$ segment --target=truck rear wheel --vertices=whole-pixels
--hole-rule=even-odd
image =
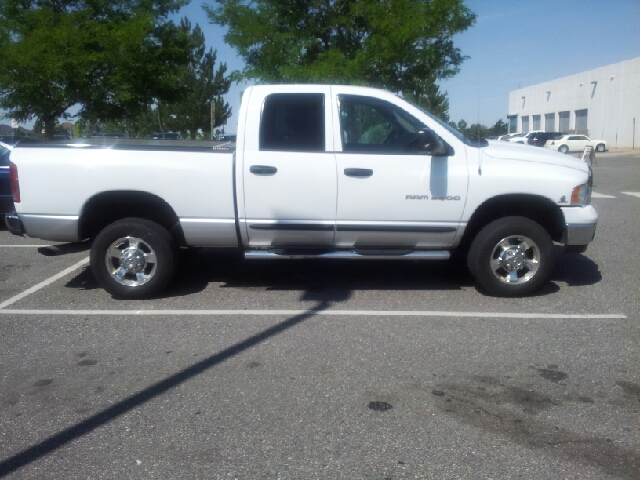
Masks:
[[[158,294],[166,287],[173,277],[177,264],[177,250],[172,237],[166,229],[154,222],[138,218],[127,218],[115,222],[104,228],[96,237],[91,248],[90,261],[93,274],[97,282],[108,292],[118,299],[137,299],[150,297]]]
[[[485,226],[478,234],[472,243],[468,256],[468,267],[480,287],[495,296],[512,297],[527,295],[539,289],[549,280],[554,268],[553,242],[546,230],[535,222],[524,217],[512,216],[499,219]]]

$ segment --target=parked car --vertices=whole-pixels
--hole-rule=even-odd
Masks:
[[[536,132],[536,133],[528,137],[527,142],[530,145],[541,147],[545,145],[548,140],[556,140],[560,138],[566,134],[559,132]]]
[[[532,132],[521,133],[515,134],[508,138],[508,141],[514,143],[524,144],[528,144],[528,140],[530,136],[534,135],[541,132],[542,131],[530,131]]]
[[[156,140],[160,139],[173,140],[181,140],[181,136],[180,133],[175,132],[171,132],[163,133],[159,132],[152,135],[152,139]]]
[[[584,135],[566,134],[558,139],[547,141],[545,148],[558,151],[564,153],[575,151],[583,151],[587,145],[594,147],[596,152],[603,152],[607,150],[607,142],[601,139],[595,140]]]
[[[117,133],[105,132],[102,132],[92,135],[92,138],[130,138],[129,134],[127,133]]]
[[[16,136],[8,135],[6,136],[0,136],[0,142],[11,147],[13,147],[20,143],[21,144],[26,144],[41,143],[40,141],[34,138],[28,137]]]
[[[10,145],[0,142],[0,217],[12,211],[14,207],[9,177],[9,166],[10,162],[9,157],[12,148]]]
[[[220,138],[221,141],[236,142],[237,135],[233,134],[234,135],[222,135]]]

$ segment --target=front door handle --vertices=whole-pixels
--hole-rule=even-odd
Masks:
[[[263,176],[273,175],[277,173],[277,168],[272,166],[256,165],[252,165],[250,168],[250,172],[256,175]]]
[[[352,168],[345,168],[343,173],[347,176],[356,177],[370,177],[374,174],[372,169]]]

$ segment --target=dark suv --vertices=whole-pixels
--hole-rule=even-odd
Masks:
[[[530,135],[527,140],[527,143],[534,146],[543,147],[548,140],[556,140],[562,137],[565,133],[555,132],[537,132],[537,133]]]
[[[8,213],[13,210],[13,200],[9,177],[9,165],[10,163],[9,158],[11,151],[10,146],[0,142],[0,221],[4,220],[4,214]]]

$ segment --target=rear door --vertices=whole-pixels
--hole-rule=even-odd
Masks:
[[[267,89],[253,88],[249,102],[254,110],[247,117],[246,132],[256,132],[251,135],[245,135],[244,148],[240,151],[242,166],[243,197],[238,199],[241,232],[251,247],[326,247],[332,245],[334,238],[337,186],[335,157],[331,132],[332,125],[329,107],[329,87],[304,85],[299,87],[291,86],[282,89],[272,86]]]

